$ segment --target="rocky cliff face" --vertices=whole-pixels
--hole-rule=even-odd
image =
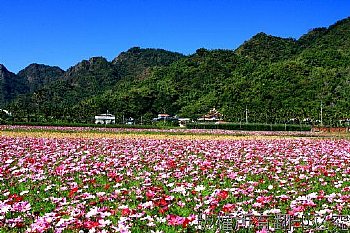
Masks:
[[[166,66],[186,56],[179,53],[172,52],[161,49],[151,49],[149,48],[145,49],[137,47],[133,47],[127,51],[123,52],[112,61],[112,64],[115,65],[121,76],[130,76],[137,77],[143,74],[148,68],[158,66]]]
[[[103,69],[107,69],[111,67],[111,63],[110,63],[103,57],[93,57],[88,60],[83,60],[77,64],[69,68],[65,74],[65,76],[70,76],[74,75],[78,73],[82,73],[86,72],[99,70]]]
[[[7,69],[4,65],[0,64],[0,107],[4,105],[15,98],[18,95],[27,93],[29,89],[28,88],[26,84],[26,80],[22,78],[7,70]]]
[[[319,103],[322,102],[325,115],[331,124],[339,121],[339,117],[349,117],[350,69],[350,18],[346,18],[327,28],[314,29],[298,39],[285,38],[259,33],[235,50],[214,50],[198,49],[195,54],[187,56],[159,49],[146,49],[135,47],[123,52],[111,62],[102,57],[95,57],[82,61],[64,72],[58,69],[41,65],[33,64],[17,75],[10,72],[1,64],[0,69],[0,100],[2,104],[17,97],[12,103],[15,107],[19,106],[18,102],[22,103],[20,110],[24,109],[27,112],[38,112],[45,117],[49,114],[56,119],[61,119],[68,115],[82,122],[89,122],[91,116],[99,112],[104,112],[108,109],[113,112],[133,117],[140,116],[149,116],[161,112],[165,112],[194,118],[203,114],[215,106],[228,120],[237,121],[248,106],[250,113],[255,122],[283,122],[291,118],[319,118]],[[17,95],[29,91],[23,84],[42,82],[44,87],[26,95]],[[51,72],[52,76],[46,77]]]
[[[10,72],[9,72],[3,64],[0,64],[0,76],[1,80],[8,76]]]
[[[33,92],[41,88],[49,83],[54,81],[60,78],[64,73],[64,71],[58,67],[56,67],[40,64],[35,64],[35,63],[28,66],[24,69],[19,72],[18,76],[26,80],[28,84],[30,92]]]

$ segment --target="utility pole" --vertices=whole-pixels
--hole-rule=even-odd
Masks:
[[[246,123],[248,123],[248,110],[246,105],[245,113]]]
[[[320,111],[320,125],[323,126],[323,107],[322,102],[321,100]]]

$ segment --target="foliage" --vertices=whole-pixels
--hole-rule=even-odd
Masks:
[[[46,85],[56,80],[64,74],[64,71],[58,67],[53,67],[41,64],[36,64],[34,63],[19,72],[17,76],[18,76],[26,80],[29,87],[29,92],[34,92],[42,88]]]
[[[121,124],[104,124],[106,125],[94,124],[75,123],[59,122],[15,122],[5,121],[2,123],[11,125],[30,126],[49,126],[70,127],[76,127],[76,128],[80,127],[101,128],[120,128],[141,129],[157,129],[170,128],[175,126],[177,125],[168,124],[144,125],[137,124],[133,125]]]
[[[1,64],[0,65],[0,108],[2,108],[11,101],[18,95],[28,92],[28,87],[27,87],[24,79],[20,77],[17,77],[14,73],[10,72],[6,69],[6,67]]]
[[[210,135],[204,141],[199,135],[183,135],[176,139],[167,134],[159,135],[132,135],[98,134],[79,130],[56,132],[43,130],[39,132],[17,131],[1,131],[4,136],[0,138],[0,169],[3,181],[0,190],[0,215],[1,219],[0,232],[195,232],[220,232],[220,226],[235,232],[292,232],[313,232],[321,229],[325,232],[337,232],[348,230],[349,220],[345,217],[350,213],[349,192],[349,162],[350,140],[295,138],[239,137],[231,140]],[[225,217],[227,221],[220,221]]]
[[[346,18],[327,28],[318,28],[310,31],[297,40],[290,38],[286,39],[259,33],[236,50],[208,50],[200,47],[193,55],[186,56],[159,49],[142,49],[137,46],[122,53],[111,62],[99,57],[85,60],[68,70],[59,78],[47,78],[49,81],[33,92],[23,91],[13,92],[13,96],[1,100],[3,105],[11,100],[8,107],[14,114],[15,119],[34,115],[46,121],[56,120],[70,122],[91,123],[94,115],[108,110],[116,115],[117,121],[131,117],[139,119],[143,117],[147,123],[159,113],[166,113],[195,119],[203,115],[214,107],[222,113],[226,121],[241,122],[247,117],[250,123],[256,122],[269,124],[284,123],[291,119],[303,120],[309,118],[316,122],[321,120],[321,107],[322,109],[322,123],[326,125],[337,125],[340,118],[350,118],[350,19]]]
[[[234,130],[238,130],[259,131],[310,131],[312,126],[308,125],[304,125],[282,124],[261,124],[253,123],[249,124],[243,123],[224,123],[220,124],[206,123],[190,123],[186,125],[186,127],[192,129],[213,129]]]
[[[143,75],[147,75],[148,68],[156,66],[166,66],[184,57],[182,54],[178,53],[171,52],[161,49],[142,49],[139,47],[133,47],[127,51],[122,53],[111,62],[114,64],[121,75],[121,76],[135,78],[135,76],[142,79]]]
[[[293,55],[297,54],[300,49],[298,45],[296,40],[291,38],[285,39],[273,36],[268,35],[264,33],[258,33],[257,35],[253,36],[250,40],[246,42],[237,49],[236,52],[241,55],[262,63],[271,62],[275,62],[286,59],[290,59]]]

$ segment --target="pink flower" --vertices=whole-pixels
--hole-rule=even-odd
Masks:
[[[18,212],[26,212],[30,210],[31,208],[31,206],[29,202],[23,201],[21,202],[17,202],[12,205],[12,210]]]
[[[231,179],[235,179],[237,176],[237,172],[231,172],[229,173],[228,173],[227,177]]]
[[[170,214],[166,217],[166,218],[168,222],[168,226],[169,225],[173,226],[182,225],[186,218]]]
[[[236,206],[233,204],[225,204],[222,209],[223,212],[228,213],[233,211],[233,210]]]
[[[89,221],[85,221],[83,225],[84,227],[85,228],[90,229],[95,228],[99,226],[99,222],[92,221],[88,220]]]
[[[147,190],[146,195],[146,196],[148,200],[152,199],[155,195],[155,194],[156,193],[151,190]]]
[[[256,233],[268,233],[268,231],[265,226],[260,230],[257,230]]]
[[[64,174],[65,166],[63,164],[59,165],[58,167],[56,167],[55,171],[56,175],[63,175]]]

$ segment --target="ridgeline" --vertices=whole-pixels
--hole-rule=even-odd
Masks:
[[[146,49],[135,47],[123,52],[111,62],[102,57],[94,57],[79,63],[65,71],[58,67],[36,64],[32,64],[17,74],[12,73],[6,69],[4,65],[0,65],[0,109],[9,109],[15,119],[21,120],[30,116],[38,121],[91,122],[94,115],[108,111],[116,114],[116,121],[121,122],[122,118],[132,117],[138,119],[142,117],[144,122],[149,121],[159,113],[166,113],[184,117],[195,118],[204,114],[214,107],[222,113],[227,121],[238,122],[245,118],[245,113],[247,109],[250,122],[271,123],[281,123],[293,118],[309,118],[315,121],[320,119],[320,109],[322,104],[324,124],[333,125],[343,118],[350,118],[350,18],[346,18],[327,28],[315,28],[298,39],[276,37],[260,32],[234,50],[209,50],[202,48],[188,56],[159,49]]]

